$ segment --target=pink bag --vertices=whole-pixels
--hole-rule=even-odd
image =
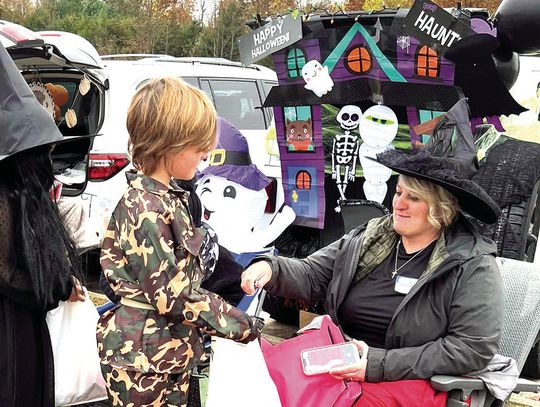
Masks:
[[[355,405],[362,393],[361,382],[348,382],[337,380],[326,374],[311,376],[306,376],[303,371],[300,355],[301,350],[346,342],[339,327],[334,324],[327,314],[321,318],[320,327],[303,331],[299,336],[284,341],[274,346],[264,339],[261,340],[261,347],[271,377],[277,388],[280,398],[283,407],[309,407],[313,406],[336,407],[349,407]]]

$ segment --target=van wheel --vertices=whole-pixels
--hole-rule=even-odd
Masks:
[[[532,262],[534,258],[540,227],[540,182],[537,181],[529,199],[518,204],[510,205],[502,209],[503,214],[507,217],[510,227],[506,232],[502,242],[500,256],[513,259]]]

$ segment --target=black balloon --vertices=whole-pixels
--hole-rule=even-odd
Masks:
[[[539,27],[540,17],[540,2],[537,0],[503,0],[498,9],[495,16],[495,23],[497,30],[497,35],[504,48],[522,54],[540,53],[540,31]]]
[[[520,67],[518,54],[514,52],[496,52],[492,55],[499,75],[504,84],[507,89],[511,89],[517,79],[519,72]]]

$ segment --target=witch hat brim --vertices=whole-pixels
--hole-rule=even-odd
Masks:
[[[377,159],[367,158],[385,166],[400,174],[433,183],[442,187],[456,197],[461,209],[482,222],[491,224],[497,222],[501,212],[499,207],[487,193],[477,184],[469,179],[461,177],[453,164],[443,158],[434,157],[425,150],[414,152],[395,149],[377,155]]]
[[[253,164],[247,165],[214,165],[206,167],[201,173],[202,176],[211,175],[224,178],[241,185],[247,188],[255,191],[259,191],[265,188],[270,184],[271,180],[265,175]]]
[[[37,100],[15,64],[2,44],[0,43],[0,92],[0,127],[2,131],[0,142],[0,161],[10,156],[35,147],[71,141],[95,136],[96,135],[74,136],[64,137],[61,133],[53,119]]]

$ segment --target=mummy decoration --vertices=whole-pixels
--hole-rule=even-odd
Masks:
[[[357,157],[359,150],[359,139],[357,135],[351,134],[351,131],[355,129],[359,126],[362,115],[362,111],[359,107],[352,105],[345,105],[339,112],[336,118],[339,123],[342,130],[344,130],[344,134],[338,134],[334,136],[332,151],[332,178],[336,180],[337,187],[340,194],[340,199],[346,199],[345,192],[349,181],[354,181],[356,170]],[[339,204],[336,210],[339,211]]]
[[[305,87],[306,89],[311,90],[320,98],[328,92],[332,90],[334,83],[328,72],[328,66],[322,66],[319,61],[315,60],[311,60],[304,65],[302,69],[302,76],[305,82],[306,82]]]
[[[365,111],[360,121],[359,130],[363,143],[360,147],[359,152],[359,156],[365,179],[363,187],[366,199],[382,203],[387,193],[387,182],[391,175],[391,170],[384,166],[368,159],[366,157],[376,158],[376,154],[380,153],[388,149],[393,148],[392,142],[397,135],[398,125],[398,121],[394,112],[388,107],[381,105],[375,105]]]

